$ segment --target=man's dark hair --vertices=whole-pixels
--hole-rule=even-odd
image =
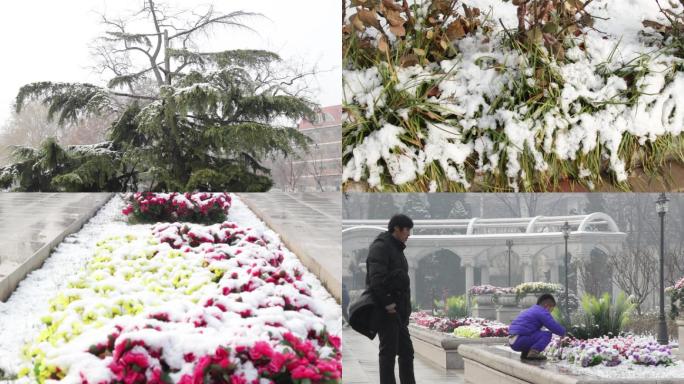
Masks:
[[[403,214],[396,214],[392,216],[388,224],[388,232],[393,233],[395,227],[406,228],[412,229],[414,225],[411,218]]]
[[[553,296],[552,294],[546,293],[540,296],[537,301],[537,305],[541,305],[550,304],[554,306],[556,306],[556,301]]]

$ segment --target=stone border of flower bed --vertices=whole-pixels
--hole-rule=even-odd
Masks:
[[[583,375],[576,375],[564,373],[549,367],[547,363],[527,363],[511,357],[504,351],[497,351],[490,347],[464,344],[458,347],[458,353],[462,356],[464,363],[464,369],[465,383],[493,383],[506,384],[510,383],[519,384],[525,383],[534,384],[618,384],[622,383],[629,384],[674,384],[683,382],[684,378],[666,378],[646,379],[642,378],[632,379],[619,378],[613,379],[599,378]]]
[[[409,329],[415,352],[420,355],[435,363],[439,366],[446,369],[463,369],[464,365],[464,361],[458,350],[459,346],[464,345],[483,345],[505,344],[507,338],[503,337],[477,338],[473,339],[459,338],[445,333],[433,331],[413,324],[409,324]]]
[[[102,208],[112,197],[114,193],[95,193],[91,198],[97,202],[93,206],[80,217],[66,227],[63,231],[37,250],[12,272],[0,279],[0,301],[5,302],[11,295],[23,279],[31,272],[41,267],[52,252],[53,248],[60,244],[66,237],[76,232]]]

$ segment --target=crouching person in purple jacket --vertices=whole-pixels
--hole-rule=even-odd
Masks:
[[[544,360],[547,358],[541,353],[549,343],[552,337],[552,333],[560,336],[564,336],[566,332],[565,328],[556,322],[551,314],[556,304],[554,297],[550,294],[543,294],[537,299],[537,304],[521,312],[512,322],[509,328],[509,344],[513,350],[521,352],[521,358],[529,360]],[[542,326],[547,328],[550,331],[545,331],[541,330]]]

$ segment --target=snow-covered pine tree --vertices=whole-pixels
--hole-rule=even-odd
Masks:
[[[110,29],[99,42],[98,50],[103,68],[114,75],[106,87],[83,83],[38,82],[20,88],[16,101],[17,112],[30,100],[40,100],[49,106],[49,116],[63,123],[88,114],[115,113],[118,117],[109,132],[109,142],[96,147],[107,147],[108,151],[99,151],[95,161],[92,153],[68,166],[60,163],[46,163],[41,151],[23,148],[16,151],[17,162],[0,172],[3,185],[19,184],[21,190],[127,190],[131,189],[265,191],[272,185],[268,170],[260,164],[262,158],[277,153],[290,155],[299,147],[305,147],[310,140],[290,126],[303,117],[312,118],[314,105],[304,96],[305,88],[295,89],[297,81],[308,74],[288,69],[277,54],[261,50],[229,50],[218,52],[201,52],[195,48],[194,38],[218,27],[250,29],[242,20],[260,15],[242,11],[220,14],[210,7],[200,14],[193,10],[193,20],[179,20],[172,11],[152,0],[146,0],[143,9],[136,14],[146,16],[150,30],[130,32],[126,20],[102,19]],[[45,142],[65,159],[79,158],[94,148],[82,147],[61,148],[55,141]],[[33,174],[49,164],[49,173]]]
[[[403,207],[403,213],[407,215],[413,219],[430,219],[430,213],[428,210],[427,205],[422,194],[413,193],[409,194]]]
[[[465,219],[470,217],[469,212],[465,205],[464,199],[457,199],[453,202],[450,212],[449,210],[448,218],[457,219]]]

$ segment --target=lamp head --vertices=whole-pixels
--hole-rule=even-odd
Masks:
[[[664,214],[668,212],[668,203],[669,199],[666,197],[665,193],[661,193],[655,203],[656,203],[656,207],[657,213],[662,214]]]

